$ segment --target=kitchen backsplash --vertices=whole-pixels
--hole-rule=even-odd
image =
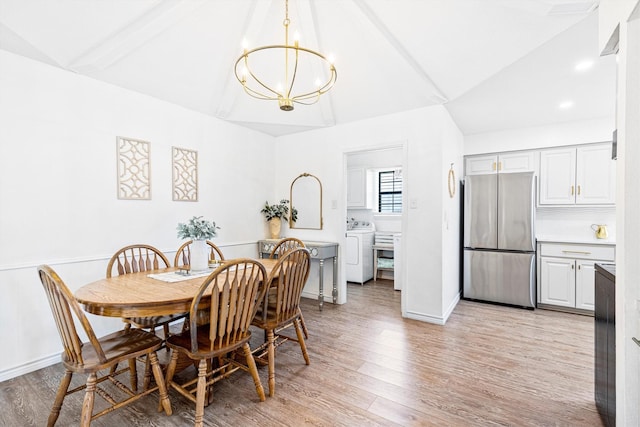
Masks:
[[[615,242],[616,236],[616,216],[615,207],[552,207],[538,208],[536,211],[535,232],[538,238],[565,240],[591,241],[608,241]],[[606,225],[608,232],[608,239],[596,239],[592,224]]]

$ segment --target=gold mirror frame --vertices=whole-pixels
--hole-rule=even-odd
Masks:
[[[322,185],[320,180],[314,175],[307,173],[302,173],[292,181],[290,188],[290,213],[292,213],[295,205],[294,198],[294,186],[299,179],[306,178],[312,178],[317,181],[319,189],[319,207],[318,216],[319,222],[318,226],[296,226],[296,222],[294,222],[291,214],[289,217],[289,228],[306,229],[316,229],[323,230],[322,199]],[[313,203],[310,204],[300,205],[296,208],[298,211],[298,215],[304,214],[305,210],[308,214],[313,208]],[[302,225],[306,225],[305,221]]]

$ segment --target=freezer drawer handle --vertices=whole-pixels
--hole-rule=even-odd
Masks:
[[[592,252],[584,251],[574,251],[564,250],[561,252],[566,253],[572,253],[579,254],[590,255],[591,253]]]

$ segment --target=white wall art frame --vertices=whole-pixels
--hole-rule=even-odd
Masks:
[[[172,192],[174,201],[198,201],[198,186],[197,151],[176,147],[172,147]]]
[[[151,200],[151,185],[150,176],[151,172],[150,157],[150,142],[122,137],[117,137],[118,187],[118,199],[129,200]]]

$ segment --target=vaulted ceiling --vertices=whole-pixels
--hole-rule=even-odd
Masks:
[[[597,1],[589,0],[289,0],[290,27],[300,33],[300,45],[334,56],[338,75],[336,86],[314,106],[299,106],[292,112],[279,111],[277,103],[257,100],[246,95],[235,78],[233,66],[242,51],[243,39],[253,46],[283,43],[284,0],[0,0],[0,48],[8,51],[276,136],[444,103],[464,134],[613,116],[615,109],[615,57],[599,57]],[[585,60],[595,61],[591,69],[576,71],[575,66]],[[572,108],[558,109],[560,102],[573,101]],[[276,58],[274,68],[284,61]]]

